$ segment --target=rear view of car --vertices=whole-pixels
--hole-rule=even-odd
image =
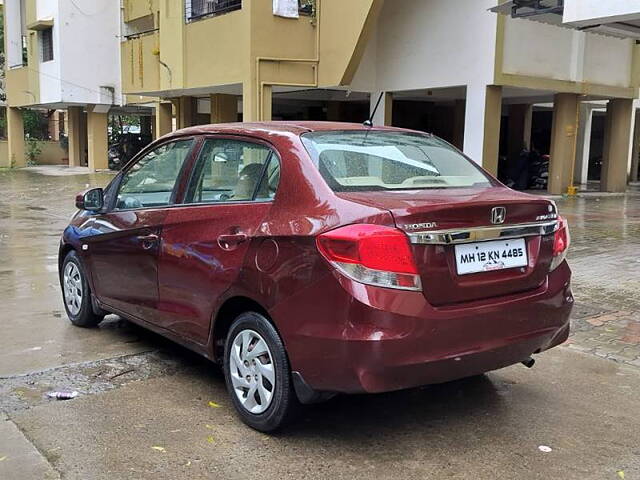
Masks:
[[[300,403],[315,403],[339,393],[383,392],[454,380],[519,363],[532,366],[534,355],[566,341],[573,301],[566,255],[569,242],[568,227],[550,200],[509,190],[446,142],[431,135],[397,129],[319,122],[214,125],[181,130],[159,139],[128,163],[106,189],[91,189],[75,198],[79,212],[64,232],[60,247],[60,280],[68,317],[76,326],[96,326],[109,311],[168,337],[222,365],[230,398],[241,419],[255,429],[271,432],[290,420]]]
[[[397,131],[333,131],[304,134],[303,141],[323,178],[347,209],[349,204],[375,207],[390,214],[376,222],[364,221],[338,227],[317,236],[318,250],[341,287],[336,325],[348,327],[334,334],[331,348],[341,354],[332,356],[322,370],[341,369],[340,381],[312,373],[322,389],[355,392],[378,392],[452,380],[523,362],[532,366],[531,356],[567,340],[573,298],[570,289],[570,271],[565,261],[569,240],[568,227],[550,200],[510,191],[445,142],[433,136]]]

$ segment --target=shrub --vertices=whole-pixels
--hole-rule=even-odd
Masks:
[[[30,166],[37,165],[37,157],[42,153],[42,147],[40,141],[32,137],[28,137],[25,141],[25,145],[26,147],[25,152],[27,159],[27,164]]]

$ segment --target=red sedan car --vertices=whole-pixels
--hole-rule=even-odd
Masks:
[[[523,362],[531,366],[532,356],[567,340],[572,302],[569,268],[565,260],[569,240],[568,227],[550,200],[509,190],[450,145],[435,136],[407,130],[321,122],[267,123],[201,126],[185,129],[159,139],[133,159],[105,189],[91,189],[76,198],[79,210],[62,236],[59,261],[64,303],[72,324],[95,327],[109,311],[168,337],[223,365],[228,391],[241,419],[257,430],[272,431],[289,419],[299,403],[313,403],[339,393],[382,392],[448,381]]]

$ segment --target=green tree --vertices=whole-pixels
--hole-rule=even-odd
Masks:
[[[26,109],[22,110],[24,126],[25,137],[43,140],[48,138],[48,118],[43,112],[35,110]]]
[[[140,117],[133,115],[109,115],[109,143],[114,144],[119,143],[123,135],[125,134],[129,127],[140,127]]]

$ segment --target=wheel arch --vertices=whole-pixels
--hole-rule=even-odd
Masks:
[[[212,352],[214,361],[221,363],[224,352],[224,345],[227,334],[233,322],[240,314],[251,311],[263,315],[274,327],[280,336],[280,333],[273,319],[265,307],[255,300],[246,296],[239,295],[228,298],[224,301],[218,310],[213,320],[212,335]]]
[[[69,253],[72,251],[75,251],[75,249],[71,244],[67,243],[62,243],[59,248],[58,261],[58,268],[59,276],[63,275],[62,274],[62,268],[64,261]]]

